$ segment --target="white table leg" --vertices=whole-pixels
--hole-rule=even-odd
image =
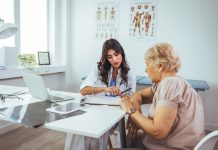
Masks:
[[[82,136],[70,133],[67,133],[65,144],[65,148],[63,149],[68,150],[85,150],[84,137],[85,136]]]

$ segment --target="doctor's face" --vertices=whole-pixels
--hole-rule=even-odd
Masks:
[[[112,66],[114,68],[118,69],[120,66],[122,61],[122,57],[121,53],[114,52],[116,51],[112,49],[110,49],[109,51],[108,49],[107,55],[107,59]]]

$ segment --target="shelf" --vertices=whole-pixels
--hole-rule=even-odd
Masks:
[[[4,79],[17,78],[22,77],[22,74],[25,72],[31,72],[42,75],[51,74],[55,73],[66,72],[66,66],[60,66],[48,65],[44,65],[42,66],[36,66],[29,68],[22,68],[24,67],[15,68],[0,70],[0,80]]]

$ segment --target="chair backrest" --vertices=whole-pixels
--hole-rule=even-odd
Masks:
[[[215,145],[218,140],[218,130],[216,130],[212,132],[207,135],[195,146],[194,150],[213,150],[213,149]]]

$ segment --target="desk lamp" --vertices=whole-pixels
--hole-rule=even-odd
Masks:
[[[18,28],[13,24],[9,23],[5,23],[4,20],[3,21],[0,17],[0,39],[4,39],[9,37],[15,34],[18,30]],[[0,70],[5,69],[5,66],[0,65]],[[2,61],[3,61],[2,59],[0,62],[2,65]],[[1,52],[0,55],[2,55]],[[2,58],[0,57],[1,60]]]
[[[18,28],[13,24],[9,23],[5,23],[4,20],[3,21],[0,17],[0,39],[4,39],[9,37],[13,35],[17,32]]]

